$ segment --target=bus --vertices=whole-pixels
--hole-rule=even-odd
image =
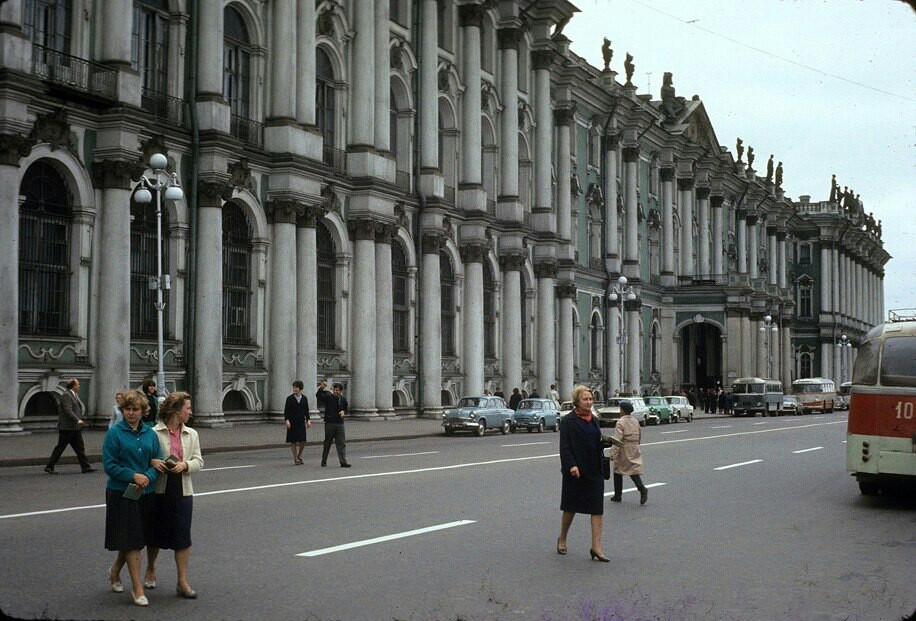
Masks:
[[[846,467],[856,479],[862,494],[874,495],[903,483],[912,484],[916,478],[916,308],[903,311],[891,311],[887,322],[872,329],[867,333],[859,347],[853,371],[849,414],[847,426]]]
[[[836,408],[837,393],[834,382],[830,379],[817,377],[795,380],[792,384],[792,392],[800,401],[802,413],[810,413],[817,409],[823,412],[833,412]]]
[[[765,416],[777,416],[780,412],[782,407],[783,391],[781,382],[777,380],[752,377],[735,379],[732,385],[733,401],[732,416],[744,415],[755,416],[758,412]]]
[[[845,410],[849,410],[849,402],[851,391],[851,382],[844,382],[840,384],[837,393],[837,409]]]

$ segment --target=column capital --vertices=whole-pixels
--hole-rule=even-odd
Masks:
[[[511,252],[502,255],[499,257],[500,265],[503,271],[521,271],[523,268],[525,263],[526,257],[525,253],[521,252]]]
[[[500,50],[511,49],[518,51],[523,35],[523,30],[515,27],[509,27],[505,28],[500,28],[497,33],[498,46]]]
[[[482,263],[489,252],[489,245],[484,243],[469,243],[461,246],[460,252],[463,263],[467,264],[472,263]]]
[[[628,300],[624,301],[624,307],[626,311],[631,312],[636,312],[640,311],[643,302],[639,299],[635,300]]]
[[[755,213],[748,213],[745,217],[746,224],[749,226],[753,226],[757,224],[758,220],[758,215]]]
[[[302,212],[297,218],[296,223],[297,227],[315,228],[319,219],[323,217],[328,212],[322,205],[308,205],[303,208]]]
[[[209,207],[220,207],[222,202],[230,200],[232,195],[233,188],[228,180],[222,179],[215,178],[211,179],[203,179],[198,182],[198,193],[199,197],[209,203]]]
[[[297,200],[289,198],[279,198],[268,200],[265,205],[265,210],[267,214],[269,222],[273,224],[296,224],[298,218],[304,211],[304,204]]]
[[[711,203],[711,207],[714,209],[722,208],[724,203],[724,195],[719,194],[715,194],[710,196]]]
[[[678,177],[677,180],[678,189],[682,191],[689,191],[693,189],[695,184],[695,179],[691,176],[689,177]]]
[[[391,244],[393,239],[397,234],[398,227],[394,224],[388,223],[377,223],[376,226],[375,239],[376,243],[383,244]]]
[[[0,134],[0,165],[14,166],[18,167],[20,159],[30,155],[32,147],[36,144],[36,140],[29,136],[25,136],[17,134]]]
[[[558,284],[555,289],[557,298],[562,299],[568,298],[569,299],[575,300],[577,296],[577,289],[575,283],[571,282],[564,282]]]
[[[606,150],[616,150],[619,148],[621,140],[621,135],[620,131],[615,128],[611,128],[613,129],[609,129],[605,135],[606,145]]]
[[[663,182],[673,182],[675,177],[675,169],[672,163],[669,165],[662,165],[659,170],[660,180]]]
[[[625,163],[633,163],[638,161],[640,153],[640,148],[638,144],[634,144],[624,144],[623,151],[623,157]]]
[[[568,126],[573,124],[577,108],[576,102],[571,102],[554,110],[554,123],[558,126]]]
[[[352,240],[357,241],[367,241],[365,240],[375,241],[377,221],[369,218],[355,218],[348,220],[347,225]]]
[[[708,200],[710,197],[711,189],[707,186],[701,186],[696,188],[696,195],[698,200]]]
[[[785,241],[787,238],[787,231],[784,229],[777,229],[776,234],[777,240],[780,241]]]
[[[550,70],[556,56],[555,51],[548,49],[542,50],[535,50],[531,52],[532,65],[534,70]]]
[[[423,254],[437,254],[445,247],[447,238],[443,231],[425,231],[422,233],[421,244]]]
[[[539,279],[544,278],[555,278],[557,273],[557,263],[552,260],[545,260],[534,264],[535,277]]]
[[[466,4],[458,7],[459,26],[464,27],[481,27],[485,11],[483,5],[477,4]]]
[[[99,189],[131,189],[131,183],[139,180],[145,169],[145,165],[139,161],[133,161],[109,159],[94,162],[91,167],[93,186]]]

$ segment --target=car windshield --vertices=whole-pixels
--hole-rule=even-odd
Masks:
[[[764,394],[764,384],[735,384],[733,387],[733,392],[736,394],[746,393],[759,394]]]
[[[528,400],[523,400],[519,405],[519,409],[542,409],[542,403],[538,401]]]
[[[458,406],[461,407],[485,407],[486,399],[478,398],[471,398],[467,397],[461,399]]]
[[[793,396],[784,396],[783,398],[783,402],[786,403],[792,403],[797,402],[797,398]]]

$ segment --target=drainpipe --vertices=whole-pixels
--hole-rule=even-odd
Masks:
[[[197,243],[198,193],[199,149],[200,145],[199,126],[196,105],[197,73],[197,50],[199,19],[199,6],[197,0],[189,0],[189,25],[187,37],[188,63],[185,87],[189,104],[189,115],[191,128],[191,168],[188,181],[189,235],[188,270],[188,287],[186,302],[187,329],[185,339],[186,383],[189,394],[195,394],[194,371],[196,360],[195,340],[196,336],[196,293],[198,273],[197,268]]]
[[[421,105],[437,105],[437,102],[420,102],[420,82],[418,74],[413,82],[414,100],[417,111],[415,115],[414,144],[414,165],[413,186],[418,199],[418,209],[411,228],[414,245],[417,269],[416,285],[417,295],[415,332],[414,341],[414,355],[416,362],[416,397],[415,404],[418,417],[422,415],[422,383],[421,379],[422,359],[422,344],[420,340],[421,327],[423,322],[422,310],[423,306],[419,301],[423,262],[421,218],[426,206],[426,200],[422,190],[420,181],[421,169],[421,144],[419,126],[420,120],[419,109]],[[413,33],[415,44],[415,49],[421,49],[422,43],[421,13],[423,0],[414,0],[414,8]],[[431,62],[421,56],[420,63]]]

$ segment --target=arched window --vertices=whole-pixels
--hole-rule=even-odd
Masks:
[[[801,352],[799,362],[800,366],[798,379],[804,379],[812,377],[813,359],[813,354],[809,352]]]
[[[317,277],[318,331],[317,341],[319,349],[331,350],[336,347],[335,321],[336,303],[335,281],[336,253],[332,237],[326,225],[322,222],[318,222],[316,228]]]
[[[251,118],[250,102],[251,82],[251,49],[248,31],[243,18],[236,9],[228,5],[224,10],[224,46],[223,91],[224,99],[230,103],[231,114],[244,119]]]
[[[496,285],[495,280],[488,262],[484,260],[483,271],[483,290],[484,338],[485,357],[492,358],[496,358]]]
[[[42,391],[31,396],[25,406],[24,417],[28,418],[35,417],[52,417],[56,418],[58,415],[58,398],[56,393]]]
[[[167,0],[135,0],[133,11],[133,20],[131,62],[132,68],[140,73],[142,89],[153,94],[166,95],[168,88],[169,38],[169,13]]]
[[[590,365],[592,369],[601,369],[601,354],[602,350],[601,345],[601,322],[597,313],[592,315],[590,326],[590,348],[591,360]]]
[[[393,347],[395,352],[409,352],[409,297],[407,260],[401,244],[396,241],[392,245],[392,278],[393,300]]]
[[[40,161],[31,165],[25,174],[19,191],[26,198],[20,209],[19,232],[19,332],[24,335],[64,335],[69,333],[70,220],[71,216],[69,193],[64,179],[50,163]]]
[[[150,287],[150,279],[157,277],[157,238],[156,191],[152,189],[153,199],[150,204],[141,204],[131,200],[130,262],[131,266],[131,339],[156,339],[158,332],[156,304],[157,298],[156,290]],[[163,209],[162,216],[162,274],[169,274],[169,224],[167,214]],[[169,336],[168,314],[163,312],[163,334]],[[163,302],[168,303],[170,290],[163,289]]]
[[[454,356],[456,352],[455,343],[455,326],[456,322],[455,301],[455,283],[454,272],[448,254],[441,250],[440,257],[441,316],[441,342],[442,356]]]
[[[70,53],[72,10],[72,0],[24,0],[22,8],[24,34],[30,39],[32,43],[59,52],[66,54]],[[48,57],[43,61],[50,63],[52,58]]]
[[[335,77],[332,63],[326,51],[319,47],[316,51],[316,118],[317,126],[322,136],[324,145],[327,153],[327,148],[336,148],[335,109],[335,91],[334,87]]]
[[[223,339],[226,344],[249,344],[251,331],[250,319],[252,233],[248,218],[242,207],[233,202],[227,202],[222,210],[223,238]]]
[[[247,411],[249,410],[247,400],[243,392],[236,390],[229,390],[223,398],[222,408],[223,412],[236,412]]]

